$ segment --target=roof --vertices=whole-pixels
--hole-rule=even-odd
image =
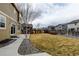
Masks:
[[[54,26],[50,25],[52,26],[47,26],[50,27],[56,27]]]
[[[19,14],[19,11],[13,2],[12,4],[11,2],[12,5]]]
[[[68,23],[68,24],[72,24],[77,23],[79,22],[79,19],[75,20],[74,20]]]
[[[70,24],[78,23],[79,21],[79,19],[75,20],[74,20],[68,23],[60,24],[59,24],[54,27],[57,27],[61,25],[65,25]]]
[[[64,26],[68,24],[69,23],[65,23],[63,24],[59,24],[56,26],[55,27],[61,26],[64,25]]]

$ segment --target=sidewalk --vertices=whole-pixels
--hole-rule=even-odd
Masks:
[[[24,35],[20,35],[21,38],[17,39],[16,41],[9,45],[4,47],[0,48],[0,56],[15,56],[19,55],[18,52],[17,52],[20,45],[23,40],[24,37],[25,39]]]
[[[0,48],[0,56],[21,56],[21,55],[18,53],[18,49],[23,41],[25,37],[25,35],[19,35],[20,38],[17,39],[16,41],[11,44],[7,45],[7,46]],[[41,52],[42,53],[28,54],[28,55],[24,55],[24,56],[52,56],[47,53],[44,52]],[[29,38],[29,35],[28,35],[28,38]],[[23,56],[23,55],[22,56]]]

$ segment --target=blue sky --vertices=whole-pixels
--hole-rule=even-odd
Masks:
[[[51,25],[55,25],[63,23],[65,23],[69,22],[73,20],[79,19],[79,4],[65,3],[52,3],[54,4],[50,3],[41,3],[37,4],[33,4],[34,9],[38,9],[42,10],[42,15],[38,18],[37,18],[33,21],[32,22],[32,23],[35,28],[37,24],[40,24],[40,27],[45,27]]]

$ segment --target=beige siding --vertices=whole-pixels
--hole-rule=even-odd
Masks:
[[[15,24],[16,26],[16,34],[17,32],[17,24],[13,21],[9,19],[11,18],[6,17],[6,21],[7,19],[6,24],[6,29],[0,29],[0,41],[5,39],[10,38],[11,28],[11,24]]]
[[[18,29],[17,29],[17,24],[18,24],[17,22],[14,22],[17,21],[17,13],[16,10],[14,11],[14,7],[11,4],[7,4],[7,3],[6,4],[2,4],[0,3],[0,11],[2,11],[3,13],[0,12],[0,14],[1,14],[6,17],[6,29],[0,29],[0,41],[4,40],[4,39],[10,38],[10,33],[11,33],[11,24],[15,24],[16,25],[16,32],[15,35],[17,35]],[[8,16],[6,16],[7,14]],[[14,20],[16,20],[14,21]],[[5,15],[4,14],[5,14]],[[8,17],[9,16],[9,17]]]
[[[7,3],[0,3],[0,11],[4,12],[6,14],[11,17],[15,20],[17,20],[17,13],[15,9],[11,4]]]

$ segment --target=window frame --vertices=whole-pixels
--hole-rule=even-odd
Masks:
[[[6,29],[6,16],[5,16],[1,14],[0,15],[0,16],[4,18],[5,27],[0,27],[0,29]]]

